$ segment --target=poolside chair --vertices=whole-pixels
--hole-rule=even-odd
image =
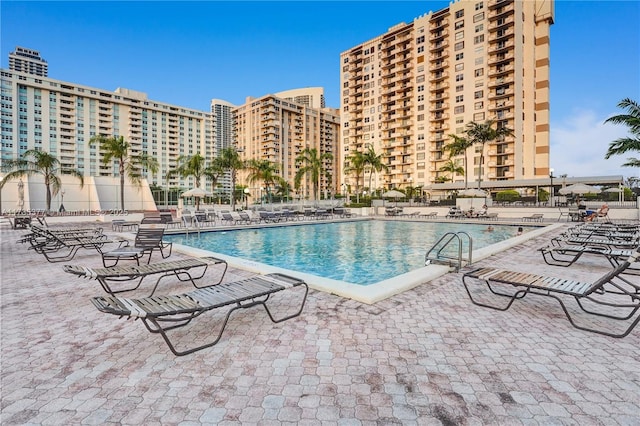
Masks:
[[[43,255],[48,262],[53,263],[67,261],[73,259],[80,249],[92,249],[102,253],[102,250],[105,245],[114,241],[108,239],[106,235],[87,235],[83,234],[79,235],[68,234],[60,235],[40,228],[34,236],[30,236],[23,242],[28,242],[31,244],[30,249],[32,249],[37,253]],[[64,253],[60,254],[61,250]]]
[[[194,281],[203,277],[210,265],[225,265],[218,282],[206,284],[210,285],[217,285],[222,281],[228,266],[225,260],[212,257],[203,257],[201,258],[189,258],[180,260],[156,263],[145,265],[137,265],[117,266],[106,268],[93,268],[75,265],[64,265],[64,271],[78,276],[78,277],[97,280],[106,292],[113,295],[138,289],[143,280],[148,276],[161,274],[151,291],[150,296],[154,294],[161,280],[165,278],[175,276],[180,282],[189,281],[197,288],[201,288]],[[122,288],[121,283],[128,283],[129,286]],[[114,283],[119,288],[113,288]]]
[[[154,250],[158,250],[161,254],[162,258],[166,258],[171,255],[172,247],[172,243],[163,241],[165,227],[150,227],[140,226],[135,237],[133,246],[129,241],[121,241],[120,247],[108,252],[102,253],[102,259],[104,267],[116,266],[120,260],[135,260],[138,266],[140,263],[140,259],[148,255],[147,265],[150,261]],[[109,260],[114,262],[110,265],[106,265]]]
[[[557,247],[549,246],[538,249],[542,254],[544,262],[550,265],[566,267],[570,266],[580,259],[585,254],[597,255],[603,257],[614,267],[619,266],[621,262],[627,259],[633,254],[634,250],[630,249],[612,249],[595,246],[566,245]],[[625,272],[634,275],[640,275],[640,265],[633,267],[630,265]],[[640,250],[640,246],[636,250]]]
[[[308,292],[308,286],[304,281],[290,276],[276,273],[200,288],[188,293],[168,296],[156,296],[137,299],[122,298],[114,296],[95,297],[91,300],[98,310],[102,312],[141,320],[149,332],[161,334],[171,351],[177,356],[183,356],[213,346],[219,342],[231,314],[238,309],[244,309],[259,305],[263,306],[272,322],[277,323],[299,316],[305,304]],[[177,350],[174,344],[169,337],[168,332],[185,326],[206,312],[230,306],[214,339],[210,342],[183,350]],[[275,319],[266,303],[273,294],[295,287],[304,287],[304,293],[300,307],[295,313]]]
[[[542,222],[543,220],[543,214],[531,214],[533,215],[523,217],[522,219],[523,221]]]
[[[420,216],[427,219],[434,219],[438,217],[438,212],[436,211],[432,211],[434,212],[430,212],[422,215]]]
[[[618,338],[628,335],[639,322],[640,318],[637,314],[640,307],[640,285],[636,279],[632,281],[622,276],[632,263],[637,262],[640,255],[640,248],[615,268],[591,283],[556,277],[552,277],[488,267],[477,268],[464,274],[462,278],[463,285],[472,302],[476,305],[503,311],[509,309],[515,300],[521,299],[530,294],[551,297],[558,301],[571,324],[578,329]],[[573,298],[579,307],[590,320],[604,320],[605,324],[587,326],[583,322],[583,318],[578,324],[565,303],[566,298]],[[469,287],[474,283],[486,285],[491,295],[506,299],[506,304],[489,303],[486,296],[480,299]],[[627,327],[618,331],[611,330],[611,320],[621,321]],[[512,292],[506,292],[498,287],[514,288]]]
[[[635,248],[640,243],[639,236],[632,239],[618,239],[594,236],[595,237],[585,237],[570,235],[561,235],[553,238],[550,241],[552,245],[557,247],[563,245],[598,246],[606,248],[631,249]]]

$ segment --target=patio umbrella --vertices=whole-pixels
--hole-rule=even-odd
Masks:
[[[397,199],[406,196],[405,194],[397,190],[391,190],[384,192],[382,195],[383,198],[393,198],[395,199],[396,207],[397,205]]]
[[[480,189],[472,188],[470,189],[466,189],[459,192],[459,195],[471,197],[486,197],[487,195],[486,191]]]
[[[600,189],[592,186],[580,183],[570,185],[560,189],[558,193],[562,195],[566,195],[570,194],[581,195],[585,194],[590,193],[596,194],[601,192]]]
[[[186,191],[179,195],[184,198],[188,197],[192,197],[196,198],[196,211],[199,207],[199,199],[207,196],[211,196],[212,194],[205,190],[201,188],[193,188],[191,189]]]
[[[606,189],[602,192],[613,193],[618,193],[623,192],[623,190],[619,188],[610,188]]]

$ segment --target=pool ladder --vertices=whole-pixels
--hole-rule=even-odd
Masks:
[[[434,264],[448,265],[449,267],[454,268],[456,272],[459,271],[465,261],[463,257],[463,236],[468,240],[468,250],[466,264],[472,264],[472,238],[468,233],[460,231],[461,232],[448,232],[441,237],[429,250],[425,256],[425,265]],[[457,244],[457,256],[445,253],[446,249],[452,244]]]

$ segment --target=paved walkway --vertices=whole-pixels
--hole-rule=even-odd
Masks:
[[[88,300],[102,291],[95,281],[81,280],[62,271],[62,264],[51,264],[15,240],[25,232],[2,226],[0,247],[1,295],[1,425],[42,424],[194,425],[198,424],[415,425],[640,425],[640,326],[625,339],[615,339],[577,330],[570,325],[556,302],[538,297],[518,302],[507,313],[472,306],[460,282],[461,273],[453,273],[377,304],[367,305],[312,290],[302,316],[279,324],[272,324],[262,309],[257,308],[234,313],[219,345],[185,357],[174,357],[160,337],[147,332],[142,323],[99,313]],[[599,275],[607,266],[594,258],[568,268],[546,267],[536,249],[546,244],[551,236],[547,234],[478,263],[587,280]],[[181,343],[204,340],[222,315],[218,313],[202,316],[183,333]],[[98,267],[101,258],[94,252],[82,251],[71,263]],[[287,308],[295,299],[284,291],[277,305]],[[229,270],[227,281],[248,275],[242,271]],[[189,288],[171,284],[171,293]]]

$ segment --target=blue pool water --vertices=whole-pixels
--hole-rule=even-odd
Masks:
[[[365,221],[315,224],[201,233],[199,238],[197,234],[165,236],[167,240],[184,245],[283,268],[362,285],[369,285],[423,267],[425,254],[438,239],[447,232],[465,231],[472,237],[474,250],[499,242],[516,235],[517,227],[493,225],[494,232],[487,232],[487,224],[464,224],[386,221]]]

